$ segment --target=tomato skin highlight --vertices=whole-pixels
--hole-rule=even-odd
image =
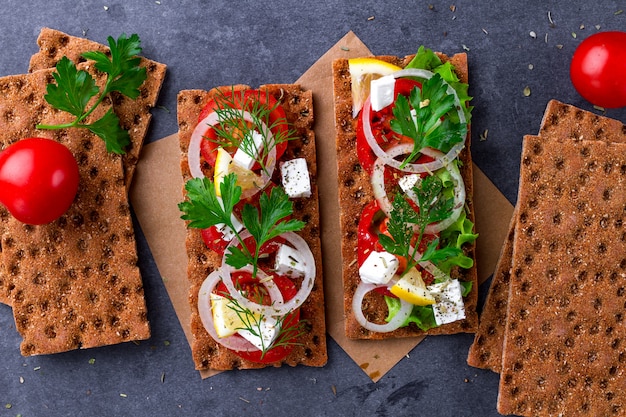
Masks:
[[[75,198],[79,184],[79,171],[77,161],[67,147],[51,139],[39,138],[25,138],[13,144],[0,153],[0,200],[14,217],[21,222],[33,225],[47,224],[59,218],[68,210]]]
[[[580,95],[592,104],[606,108],[616,108],[626,106],[626,32],[613,31],[595,33],[584,40],[574,52],[570,66],[570,77],[573,85]]]

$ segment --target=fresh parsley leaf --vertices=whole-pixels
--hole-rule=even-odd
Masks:
[[[240,232],[236,231],[232,221],[232,214],[234,206],[240,201],[242,191],[240,186],[236,185],[237,177],[233,172],[224,177],[224,181],[220,185],[221,199],[216,196],[213,182],[207,178],[197,178],[189,180],[185,185],[187,200],[179,203],[178,207],[184,213],[180,218],[189,221],[188,227],[204,229],[219,224],[225,224],[233,231],[240,244],[239,246],[233,245],[229,246],[226,256],[226,263],[236,268],[241,268],[247,265],[253,265],[253,276],[256,276],[261,247],[268,241],[285,232],[301,230],[306,224],[302,221],[288,218],[293,212],[293,205],[288,196],[281,187],[274,187],[269,194],[265,193],[261,195],[258,209],[250,204],[245,204],[242,210],[241,219],[242,223],[253,239],[255,244],[254,253],[251,253]]]
[[[83,57],[94,60],[96,69],[108,74],[102,92],[90,74],[83,70],[77,70],[76,66],[67,57],[63,57],[57,64],[53,76],[56,84],[48,84],[45,99],[53,107],[71,114],[77,118],[73,122],[56,125],[37,125],[38,129],[86,128],[105,140],[107,151],[123,155],[126,146],[130,143],[129,134],[120,125],[119,118],[110,110],[101,118],[90,124],[83,123],[86,119],[102,102],[106,96],[113,92],[118,92],[132,99],[137,98],[140,93],[139,88],[147,78],[146,69],[139,66],[140,60],[136,55],[141,52],[139,36],[135,34],[128,37],[123,34],[116,41],[112,37],[108,38],[111,57],[99,51],[84,52]],[[97,96],[92,106],[88,107],[89,101]]]
[[[139,88],[147,78],[146,69],[139,66],[140,60],[137,56],[141,51],[140,42],[138,35],[133,33],[129,38],[123,33],[116,41],[112,37],[108,37],[111,59],[105,53],[98,51],[92,51],[83,53],[83,57],[95,61],[95,65],[97,69],[108,74],[107,84],[103,93],[105,95],[113,91],[117,91],[130,98],[134,99],[138,97],[140,93]]]
[[[447,93],[447,85],[438,73],[423,83],[421,89],[417,87],[412,90],[408,99],[402,95],[397,97],[393,110],[394,118],[390,122],[392,130],[399,134],[413,139],[414,143],[413,152],[404,160],[403,165],[413,161],[424,147],[431,147],[446,153],[457,143],[464,141],[467,133],[467,124],[455,122],[448,117],[443,118],[444,115],[456,113],[454,96]]]
[[[66,57],[62,57],[56,66],[56,71],[52,74],[57,84],[50,83],[46,87],[47,93],[44,98],[55,108],[68,112],[75,116],[81,116],[89,100],[97,94],[99,90],[90,74],[82,70],[78,71],[74,64]]]
[[[225,224],[234,229],[231,218],[232,208],[239,202],[241,194],[241,187],[236,186],[236,174],[230,174],[224,177],[224,181],[221,185],[222,199],[220,201],[215,192],[215,188],[213,182],[207,178],[196,178],[189,180],[185,183],[185,188],[187,195],[187,201],[179,203],[178,207],[184,214],[180,217],[184,220],[189,221],[188,227],[204,229],[219,224]]]
[[[281,187],[273,187],[269,194],[263,193],[260,198],[258,211],[253,205],[245,205],[242,211],[242,222],[254,239],[256,247],[253,262],[254,274],[256,274],[259,252],[263,244],[283,233],[287,232],[300,230],[305,226],[304,222],[294,219],[285,219],[293,213],[293,204]]]
[[[130,144],[130,137],[129,132],[121,128],[119,119],[112,109],[109,109],[105,115],[100,119],[86,126],[85,127],[98,136],[104,139],[107,151],[118,154],[124,154],[124,148]]]

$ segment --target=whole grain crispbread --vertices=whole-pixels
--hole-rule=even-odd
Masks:
[[[510,232],[503,246],[492,280],[491,286],[481,315],[479,327],[475,335],[474,341],[470,348],[468,356],[468,365],[500,372],[508,302],[509,285],[508,281],[510,274],[513,245],[513,233],[515,225],[515,214],[510,225]],[[552,138],[567,139],[601,140],[609,142],[621,142],[626,143],[626,127],[620,121],[595,114],[556,100],[551,100],[546,107],[539,131],[539,136]]]
[[[300,309],[300,317],[308,322],[307,332],[299,340],[293,351],[282,361],[265,365],[245,360],[223,347],[212,339],[203,326],[198,313],[198,290],[208,274],[220,266],[222,261],[221,257],[206,247],[198,229],[188,229],[186,243],[188,258],[189,297],[191,308],[192,354],[197,370],[222,370],[260,368],[266,366],[296,365],[323,366],[327,361],[324,301],[321,258],[320,227],[316,174],[317,170],[315,140],[313,129],[314,114],[312,92],[303,90],[299,85],[278,84],[261,86],[259,90],[266,91],[278,100],[285,110],[287,120],[297,132],[297,139],[289,140],[284,160],[300,157],[306,158],[311,177],[312,197],[294,200],[294,218],[305,220],[306,226],[299,234],[306,240],[316,260],[316,277],[314,286],[310,296]],[[187,157],[190,137],[197,124],[201,109],[220,91],[224,92],[251,88],[243,85],[216,88],[210,91],[198,90],[184,90],[179,93],[177,107],[181,156],[181,170],[185,182],[191,178]],[[206,175],[212,176],[211,167],[206,164]],[[275,177],[276,183],[281,183]]]
[[[38,226],[24,225],[10,216],[3,217],[2,252],[4,276],[11,279],[11,302],[17,329],[24,339],[20,348],[23,355],[46,354],[149,338],[150,334],[141,276],[137,263],[136,245],[125,184],[121,156],[107,153],[103,141],[85,129],[71,129],[41,132],[34,127],[39,123],[55,124],[69,122],[72,116],[67,113],[53,109],[44,99],[46,85],[52,78],[52,69],[26,74],[0,78],[0,116],[4,123],[0,136],[0,148],[4,148],[20,138],[36,136],[56,140],[68,147],[79,164],[80,184],[75,201],[65,214],[50,224]],[[91,117],[101,117],[111,104],[107,100]],[[102,83],[102,77],[92,72],[98,84]],[[85,70],[92,71],[87,65],[81,64]]]
[[[547,136],[525,136],[523,143],[510,284],[507,325],[504,340],[498,402],[498,412],[528,416],[568,415],[622,415],[626,406],[623,341],[626,337],[626,330],[623,325],[626,296],[626,237],[623,227],[626,193],[626,144],[607,141]]]
[[[146,68],[147,78],[140,88],[140,95],[134,100],[116,92],[112,93],[113,108],[116,114],[120,119],[121,126],[129,132],[131,142],[124,156],[125,181],[128,188],[130,187],[131,181],[152,116],[150,110],[156,105],[159,93],[166,74],[166,65],[140,56],[141,61],[139,65]],[[86,62],[82,54],[88,51],[97,51],[105,53],[110,53],[109,47],[88,39],[72,36],[57,30],[46,28],[42,28],[37,40],[40,50],[30,58],[29,72],[55,67],[59,60],[65,56],[75,63]]]
[[[515,213],[510,221],[508,234],[504,243],[492,278],[492,282],[480,316],[479,326],[474,337],[474,341],[470,347],[467,360],[468,364],[475,367],[500,372],[502,359],[502,348],[507,318],[510,273],[513,250],[513,245],[515,221]]]
[[[135,101],[116,93],[113,94],[113,109],[120,119],[122,126],[129,131],[131,142],[127,153],[123,157],[123,163],[125,174],[124,181],[128,190],[131,184],[134,171],[151,119],[150,109],[156,105],[158,95],[164,80],[166,69],[166,65],[141,57],[141,65],[146,68],[148,77],[141,87],[141,94]],[[66,56],[75,63],[80,63],[85,61],[80,55],[85,52],[92,51],[109,52],[108,47],[90,40],[69,35],[59,31],[43,27],[37,40],[40,50],[30,58],[29,72],[53,68],[62,57]],[[0,302],[10,305],[13,286],[10,276],[4,275],[2,264],[2,256],[0,256]],[[0,235],[4,224],[9,217],[9,213],[4,207],[0,205]],[[3,249],[0,242],[0,254]],[[46,82],[53,81],[46,78]]]
[[[338,59],[333,62],[333,78],[338,174],[338,194],[340,205],[340,222],[342,234],[342,274],[344,294],[345,332],[350,339],[377,339],[418,336],[426,334],[447,334],[463,332],[474,332],[478,325],[478,316],[476,311],[478,282],[476,272],[476,264],[472,269],[455,271],[455,277],[473,283],[472,292],[465,298],[466,319],[434,328],[425,332],[412,325],[387,333],[370,332],[359,325],[352,312],[352,301],[353,295],[360,280],[357,261],[358,221],[364,206],[374,199],[369,174],[361,168],[356,151],[356,134],[357,120],[352,118],[351,78],[349,70],[348,59]],[[462,163],[460,167],[462,176],[466,186],[467,197],[468,219],[474,221],[473,182],[470,144],[470,134],[468,133],[465,147],[460,156]],[[375,322],[383,322],[387,314],[387,306],[382,297],[368,296],[367,301],[368,308],[365,315]],[[438,54],[444,62],[449,60],[455,66],[455,71],[462,82],[468,83],[467,54],[461,53],[450,57]],[[404,68],[414,56],[402,58],[390,56],[378,56],[376,58]],[[475,259],[475,244],[467,244],[464,249],[469,257]]]

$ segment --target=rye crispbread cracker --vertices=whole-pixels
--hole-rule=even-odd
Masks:
[[[626,144],[594,140],[528,136],[524,138],[508,306],[508,318],[503,350],[503,357],[498,402],[498,412],[531,416],[554,415],[623,415],[626,409],[624,362],[626,357],[623,344],[626,334],[623,324],[625,312],[626,289],[626,235],[623,228],[626,204]]]
[[[513,249],[515,214],[511,220],[506,240],[503,246],[492,278],[492,282],[480,316],[480,322],[474,338],[474,342],[470,347],[467,361],[469,365],[479,368],[492,370],[500,373],[502,358],[502,347],[507,319],[507,312],[509,289],[510,272]]]
[[[140,66],[146,68],[147,78],[140,88],[140,95],[134,100],[116,92],[112,92],[113,108],[120,119],[121,126],[129,132],[131,142],[123,158],[126,186],[130,187],[131,181],[152,116],[149,110],[156,105],[158,97],[166,72],[166,65],[141,57]],[[40,49],[30,60],[29,72],[55,67],[58,61],[65,56],[75,63],[86,62],[80,55],[88,51],[110,52],[108,46],[83,38],[72,36],[57,30],[43,27],[37,40]]]
[[[260,368],[266,366],[294,365],[323,366],[327,359],[323,283],[322,276],[321,253],[316,175],[317,166],[316,161],[315,139],[312,127],[314,119],[312,91],[303,91],[299,85],[262,85],[259,90],[266,91],[280,101],[286,112],[286,118],[297,131],[298,139],[289,141],[284,160],[300,157],[306,158],[311,177],[312,197],[294,200],[294,218],[306,221],[306,227],[297,233],[307,241],[316,261],[316,277],[315,284],[310,296],[300,309],[300,318],[308,321],[307,331],[299,340],[292,353],[281,362],[264,365],[244,360],[215,342],[205,330],[199,317],[197,305],[199,288],[208,274],[220,266],[222,261],[221,257],[207,248],[202,239],[198,229],[188,229],[186,248],[188,255],[188,276],[190,285],[191,329],[193,334],[192,353],[197,370],[222,370]],[[177,107],[181,153],[181,169],[184,181],[191,179],[187,159],[187,153],[191,135],[198,122],[198,117],[201,110],[216,93],[217,89],[209,91],[199,90],[184,90],[179,93]],[[250,88],[242,85],[218,88],[225,92]],[[212,176],[211,168],[205,163],[206,175]],[[280,180],[275,178],[275,183],[280,184]]]
[[[412,325],[387,333],[370,332],[359,325],[352,312],[352,297],[360,280],[357,261],[358,221],[364,207],[374,199],[369,175],[360,167],[355,146],[357,120],[352,118],[351,78],[347,59],[338,59],[333,62],[333,75],[338,175],[338,189],[340,205],[340,222],[342,233],[342,247],[345,324],[346,336],[352,339],[380,339],[417,336],[428,334],[447,334],[463,332],[474,332],[478,325],[478,316],[476,310],[478,285],[476,267],[462,271],[453,271],[455,278],[473,282],[472,292],[465,298],[466,319],[434,328],[425,332]],[[470,148],[470,135],[468,131],[465,149],[460,154],[461,165],[460,169],[466,187],[467,199],[468,219],[474,221],[472,166]],[[374,297],[371,293],[366,299],[369,307],[364,313],[371,321],[382,323],[387,315],[387,307],[382,296]],[[451,61],[460,80],[464,83],[468,82],[467,55],[462,53],[449,57],[439,54],[442,61]],[[414,56],[402,58],[387,56],[378,56],[377,58],[402,67],[406,66]],[[468,244],[464,247],[466,255],[474,259],[475,244]]]
[[[125,173],[125,183],[128,189],[131,184],[134,171],[151,119],[150,109],[154,107],[164,79],[166,70],[166,65],[141,57],[141,65],[147,68],[147,78],[140,89],[141,94],[137,99],[132,100],[117,93],[112,93],[114,110],[118,116],[123,127],[128,130],[131,142],[127,153],[123,157],[123,162]],[[75,63],[86,62],[80,55],[88,51],[109,52],[109,47],[87,39],[72,36],[59,31],[43,27],[37,41],[40,49],[30,60],[29,73],[43,69],[53,68],[62,57],[66,56]],[[11,278],[3,275],[2,260],[0,255],[0,303],[10,304],[10,294],[12,290]],[[9,215],[4,207],[0,205],[0,232],[3,228],[2,223]]]
[[[39,123],[55,124],[69,122],[73,116],[50,107],[44,99],[45,85],[52,80],[52,69],[26,74],[0,78],[0,117],[4,123],[0,135],[0,149],[22,138],[35,136],[51,138],[65,144],[74,155],[79,165],[80,183],[76,199],[65,215],[50,224],[38,226],[25,225],[9,216],[3,219],[2,254],[6,277],[10,277],[12,288],[11,301],[17,330],[22,336],[21,351],[23,355],[46,354],[149,338],[150,334],[141,276],[137,264],[137,252],[124,179],[121,157],[107,153],[103,141],[85,129],[71,129],[41,132],[34,127]],[[92,117],[101,117],[110,105],[110,100],[105,100]],[[92,74],[100,85],[103,80],[96,74]]]
[[[501,368],[502,348],[508,301],[508,279],[510,274],[515,214],[512,220],[510,233],[504,244],[501,257],[498,262],[480,320],[480,324],[473,343],[468,353],[468,365],[499,372]],[[539,131],[539,136],[567,139],[603,140],[609,142],[626,142],[626,128],[620,121],[595,114],[555,100],[551,100],[546,107]]]

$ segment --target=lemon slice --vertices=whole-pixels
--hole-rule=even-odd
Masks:
[[[353,103],[353,117],[357,116],[363,105],[370,93],[370,84],[372,80],[377,79],[383,76],[389,75],[401,69],[401,68],[390,63],[373,58],[354,58],[348,60],[351,79],[351,88]]]
[[[421,273],[415,268],[411,268],[400,280],[390,288],[391,292],[398,297],[403,300],[418,306],[423,306],[435,304],[436,301],[427,288],[421,276]]]
[[[239,330],[245,327],[243,322],[235,310],[231,300],[220,295],[212,293],[210,296],[214,327],[219,338],[226,337],[234,335]]]
[[[216,195],[221,198],[221,193],[220,186],[223,181],[225,176],[231,173],[235,173],[237,177],[237,181],[236,184],[242,188],[242,192],[254,188],[260,187],[262,183],[261,177],[251,170],[241,166],[234,162],[230,154],[222,148],[218,148],[215,165],[214,176],[214,183]]]

